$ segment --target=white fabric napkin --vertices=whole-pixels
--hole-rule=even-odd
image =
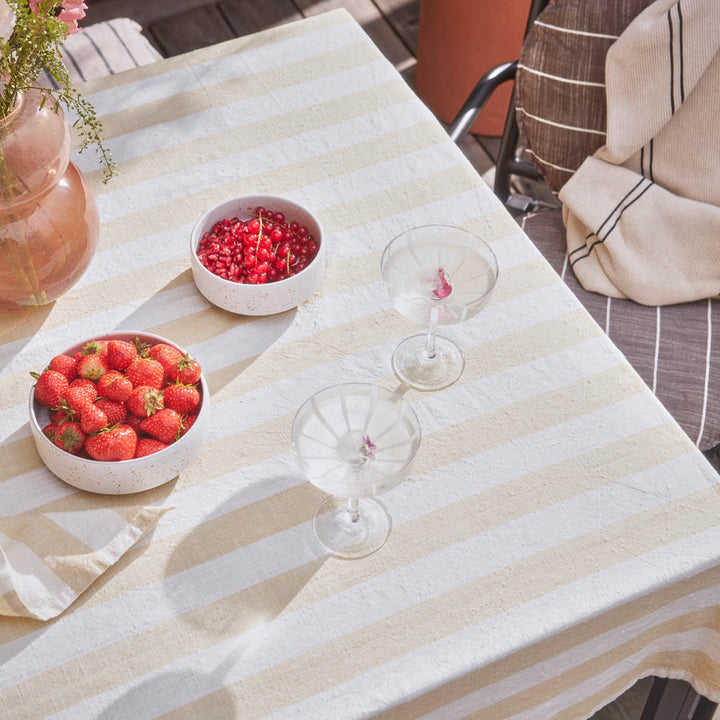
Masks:
[[[80,491],[33,509],[0,518],[0,614],[46,620],[57,616],[71,604],[101,575],[121,558],[145,534],[155,526],[158,520],[169,508],[160,506],[174,486],[173,482],[147,492],[120,496],[95,495]],[[34,491],[31,484],[26,489],[31,495]],[[38,482],[48,482],[46,476]]]

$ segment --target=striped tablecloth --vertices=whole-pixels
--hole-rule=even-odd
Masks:
[[[81,513],[104,512],[122,519],[141,507],[164,511],[155,528],[106,570],[89,539],[83,552],[63,558],[65,571],[100,562],[100,577],[55,620],[0,617],[0,716],[15,719],[152,718],[388,718],[582,719],[644,675],[657,673],[690,679],[703,694],[720,699],[720,501],[715,473],[529,242],[436,122],[348,14],[337,11],[87,84],[85,92],[102,117],[120,172],[106,187],[88,157],[80,160],[97,190],[103,226],[100,249],[79,285],[49,308],[1,316],[0,546],[32,549],[62,521],[82,546]],[[390,239],[408,227],[435,222],[461,225],[489,239],[500,260],[500,280],[490,306],[474,319],[446,331],[464,347],[468,364],[459,383],[439,393],[409,393],[425,434],[413,477],[382,498],[395,523],[387,545],[367,559],[347,562],[323,555],[309,524],[322,495],[300,476],[288,445],[293,413],[310,394],[332,383],[357,379],[397,388],[389,365],[392,348],[416,327],[390,309],[379,278],[379,254]],[[187,347],[204,365],[212,395],[212,430],[203,455],[171,485],[121,502],[77,492],[50,476],[33,448],[26,419],[27,369],[42,367],[58,346],[114,329],[152,331]],[[192,224],[210,205],[236,194],[265,192],[290,196],[316,211],[328,237],[328,266],[319,292],[297,310],[266,318],[244,318],[211,307],[195,289],[189,268],[188,239]],[[12,537],[23,518],[39,532]]]

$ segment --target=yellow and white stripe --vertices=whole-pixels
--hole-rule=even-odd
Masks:
[[[692,679],[701,692],[720,698],[718,630],[720,509],[715,473],[529,242],[430,115],[346,13],[338,11],[89,83],[85,93],[101,112],[119,166],[118,178],[105,187],[84,158],[104,219],[100,248],[83,280],[50,308],[0,316],[0,610],[7,615],[28,615],[34,601],[57,619],[0,618],[0,707],[7,716],[77,720],[100,717],[167,718],[464,718],[584,718],[644,675],[658,672]],[[379,254],[390,239],[408,227],[433,222],[463,225],[491,241],[500,263],[500,279],[491,303],[476,319],[444,330],[462,345],[468,362],[460,382],[437,394],[408,393],[425,433],[413,477],[382,497],[395,524],[389,541],[376,555],[351,563],[325,557],[313,540],[310,518],[322,495],[299,475],[288,445],[293,413],[310,394],[329,384],[360,378],[397,389],[388,361],[393,348],[412,328],[389,308],[379,277]],[[187,347],[203,364],[212,394],[213,424],[205,451],[174,483],[136,497],[100,497],[78,492],[50,476],[33,449],[25,418],[29,369],[41,368],[56,350],[84,337],[116,329],[155,331]],[[284,194],[314,209],[328,234],[328,266],[320,291],[295,311],[264,319],[233,316],[209,305],[193,286],[187,255],[189,229],[202,212],[226,196],[254,192]]]

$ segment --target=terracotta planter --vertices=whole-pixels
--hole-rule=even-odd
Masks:
[[[97,208],[93,192],[76,166],[70,162],[71,141],[69,128],[61,109],[54,110],[50,101],[42,105],[40,92],[31,91],[21,98],[16,107],[0,124],[0,308],[40,305],[52,302],[76,282],[88,266],[97,246],[99,223]]]
[[[482,75],[496,65],[518,59],[530,6],[530,0],[513,0],[509,2],[482,0],[420,0],[420,9],[416,77],[416,89],[418,94],[440,120],[450,122]],[[513,85],[507,82],[495,92],[472,129],[474,133],[485,135],[501,135]]]

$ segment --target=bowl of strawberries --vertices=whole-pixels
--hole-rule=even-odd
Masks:
[[[165,338],[147,333],[126,333],[118,332],[95,337],[77,344],[53,357],[42,372],[32,374],[36,381],[29,398],[30,428],[42,460],[57,477],[80,489],[103,494],[125,494],[147,490],[172,480],[197,457],[206,439],[209,423],[209,392],[200,364],[181,348]]]
[[[194,281],[200,292],[213,304],[231,312],[247,315],[265,315],[287,311],[305,301],[317,288],[321,280],[325,261],[325,247],[319,222],[308,209],[286,198],[268,195],[238,196],[219,204],[205,213],[193,228],[190,241],[190,258]]]

